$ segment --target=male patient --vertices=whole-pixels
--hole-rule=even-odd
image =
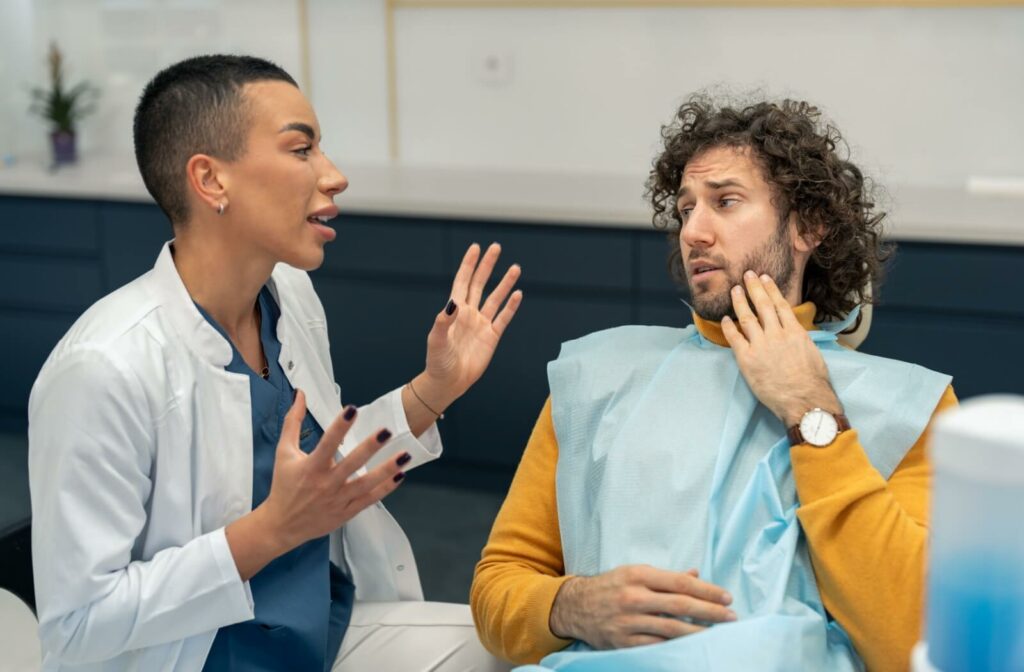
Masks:
[[[664,148],[647,183],[656,225],[669,227],[674,240],[671,268],[691,293],[694,325],[683,329],[627,325],[567,342],[549,367],[550,398],[543,408],[476,571],[470,600],[480,637],[489,650],[512,661],[563,670],[814,670],[904,670],[920,630],[930,468],[923,451],[933,416],[957,403],[948,377],[913,365],[858,353],[836,341],[839,333],[854,329],[888,252],[880,243],[881,219],[861,171],[842,154],[843,140],[812,105],[791,101],[729,106],[695,95],[663,131]]]

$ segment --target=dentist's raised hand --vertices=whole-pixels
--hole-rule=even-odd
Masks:
[[[455,276],[449,301],[437,316],[427,339],[426,368],[403,392],[403,402],[411,428],[415,434],[425,429],[456,399],[466,392],[483,374],[490,362],[503,334],[515,315],[523,299],[522,290],[513,290],[521,274],[521,268],[513,263],[490,294],[485,299],[484,291],[500,255],[501,247],[496,243],[491,244],[481,257],[481,247],[475,243],[469,247]]]

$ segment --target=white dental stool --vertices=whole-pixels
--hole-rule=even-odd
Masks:
[[[18,597],[9,591],[0,589],[0,653],[0,672],[38,672],[41,668],[41,647],[38,635],[36,618],[30,608]]]

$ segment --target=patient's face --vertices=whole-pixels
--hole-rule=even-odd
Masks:
[[[772,276],[782,292],[794,306],[799,302],[799,283],[794,281],[795,269],[793,239],[795,227],[781,220],[772,200],[772,190],[746,148],[719,147],[708,150],[690,160],[685,167],[681,181],[677,205],[682,223],[679,240],[687,281],[696,313],[704,319],[719,321],[726,315],[735,318],[729,292],[732,287],[742,283],[742,274],[748,269]]]

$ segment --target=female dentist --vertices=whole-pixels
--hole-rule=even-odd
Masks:
[[[324,311],[306,272],[321,266],[325,245],[336,237],[327,222],[339,212],[333,200],[349,183],[321,151],[318,118],[290,75],[269,62],[250,57],[206,56],[186,60],[161,71],[145,89],[134,116],[135,155],[146,187],[173,224],[174,240],[164,246],[152,270],[92,305],[56,346],[37,378],[30,400],[30,477],[33,512],[33,559],[45,670],[504,670],[478,644],[466,606],[425,603],[408,540],[379,501],[399,485],[406,471],[440,455],[435,419],[482,375],[522,299],[513,265],[485,301],[482,293],[501,250],[470,246],[455,277],[450,298],[428,334],[425,370],[369,405],[343,407],[333,375]],[[353,316],[351,329],[388,330],[387,316]]]

